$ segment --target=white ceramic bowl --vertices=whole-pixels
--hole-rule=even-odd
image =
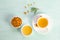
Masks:
[[[24,33],[22,31],[23,27],[27,25],[31,27],[32,30],[32,27],[30,25],[26,24],[21,28],[21,32],[24,37],[28,37],[32,35],[32,31],[29,35],[24,35]]]
[[[22,24],[19,26],[18,27],[14,27],[11,23],[12,19],[15,17],[19,17],[20,18],[19,16],[13,16],[10,21],[10,23],[13,28],[17,28],[17,29],[21,27]],[[21,19],[21,20],[22,20],[23,19]],[[23,24],[23,21],[22,22]]]

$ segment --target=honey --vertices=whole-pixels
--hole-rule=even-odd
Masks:
[[[21,18],[17,17],[15,17],[11,20],[11,24],[15,27],[19,27],[22,23],[22,22]]]

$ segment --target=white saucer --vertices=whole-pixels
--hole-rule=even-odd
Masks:
[[[42,34],[46,34],[51,30],[53,22],[49,16],[45,14],[36,14],[38,15],[34,16],[33,22],[32,22],[34,30],[39,33]],[[38,18],[41,18],[39,17],[43,17],[48,19],[48,26],[45,28],[41,28],[34,25],[37,23]]]

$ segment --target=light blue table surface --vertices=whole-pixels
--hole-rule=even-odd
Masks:
[[[0,0],[0,40],[60,40],[60,0]],[[44,35],[40,34],[35,31],[34,30],[33,28],[33,32],[31,36],[27,37],[25,37],[21,34],[20,29],[13,29],[10,24],[10,20],[12,16],[18,16],[22,18],[23,19],[23,23],[25,23],[22,25],[29,23],[32,27],[31,21],[32,21],[30,16],[28,15],[24,15],[23,12],[24,11],[27,9],[24,9],[24,5],[29,4],[27,3],[32,3],[35,2],[37,3],[34,5],[33,6],[40,8],[40,9],[43,13],[48,15],[52,18],[54,23],[52,27],[52,29],[48,34]],[[31,13],[31,15],[32,15],[32,14]]]

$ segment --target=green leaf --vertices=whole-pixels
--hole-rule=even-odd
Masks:
[[[39,8],[32,7],[31,10],[32,13],[33,11],[35,15],[36,13],[38,9]]]

